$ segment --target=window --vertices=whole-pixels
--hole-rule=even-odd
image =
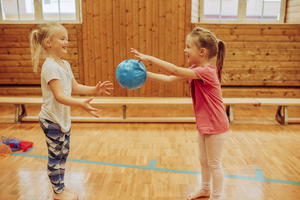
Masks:
[[[68,23],[76,22],[80,22],[80,0],[0,0],[1,17],[0,20],[1,23],[39,23],[49,21],[70,22]]]
[[[198,22],[219,23],[280,23],[284,23],[284,14],[285,10],[286,0],[199,0],[199,5]],[[191,17],[195,20],[195,15]]]

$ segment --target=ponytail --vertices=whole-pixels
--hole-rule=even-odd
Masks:
[[[217,72],[218,78],[221,85],[222,79],[222,71],[223,67],[226,54],[226,45],[224,41],[218,39],[217,42],[218,40],[218,49],[216,62]]]
[[[41,42],[38,35],[38,30],[35,30],[31,32],[30,36],[30,40],[31,56],[33,68],[33,71],[36,72],[37,72],[38,64],[39,64],[40,56],[42,48],[41,46]]]

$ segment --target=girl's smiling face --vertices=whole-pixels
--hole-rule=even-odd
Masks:
[[[56,34],[52,37],[50,42],[48,44],[48,51],[51,51],[52,56],[54,54],[58,57],[60,57],[66,54],[67,52],[68,41],[68,37],[67,32],[63,29],[58,29]]]
[[[201,57],[200,55],[201,53],[197,46],[196,46],[194,41],[192,37],[187,37],[186,46],[186,48],[184,50],[185,55],[187,56],[187,60],[190,64],[194,64],[197,65],[200,61]]]

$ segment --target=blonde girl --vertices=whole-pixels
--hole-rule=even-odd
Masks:
[[[149,62],[170,74],[170,75],[159,74],[147,72],[147,78],[157,82],[168,83],[172,83],[189,80],[198,133],[199,158],[201,165],[202,184],[200,189],[189,194],[185,199],[189,200],[201,197],[210,197],[211,200],[220,200],[222,192],[224,175],[221,163],[221,158],[223,147],[229,127],[228,119],[223,104],[220,84],[222,79],[222,69],[226,51],[226,44],[221,40],[217,39],[213,33],[206,29],[197,26],[187,37],[186,42],[186,47],[184,50],[187,60],[192,66],[189,68],[181,68],[174,65],[151,56],[145,55],[140,53],[134,49],[130,50],[141,61]],[[216,65],[211,64],[212,59],[217,56]]]
[[[113,84],[108,81],[100,83],[93,87],[78,84],[73,75],[70,65],[66,60],[60,58],[67,53],[68,41],[68,32],[61,24],[54,22],[40,24],[38,29],[31,32],[30,38],[31,52],[34,70],[36,73],[40,59],[40,55],[45,55],[46,57],[42,66],[41,73],[41,85],[43,97],[43,104],[39,116],[39,120],[41,127],[45,133],[48,150],[48,158],[47,171],[53,190],[53,198],[61,200],[73,200],[78,198],[78,194],[65,186],[64,182],[65,166],[69,152],[70,140],[71,121],[70,112],[70,106],[76,106],[81,107],[95,117],[99,117],[95,108],[91,107],[89,103],[94,98],[82,99],[76,99],[71,97],[71,93],[83,94],[102,93],[110,94],[108,91],[112,89]]]

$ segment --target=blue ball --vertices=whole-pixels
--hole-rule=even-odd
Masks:
[[[116,72],[116,78],[118,83],[124,88],[130,90],[138,89],[139,88],[145,83],[147,76],[147,72],[145,67],[142,62],[134,59],[130,59],[122,62],[118,65]]]

